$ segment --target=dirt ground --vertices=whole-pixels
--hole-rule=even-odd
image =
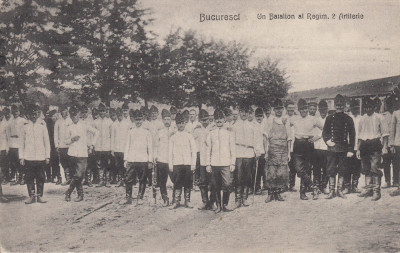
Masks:
[[[0,223],[1,230],[0,235],[1,251],[50,251],[54,252],[107,251],[128,251],[185,252],[189,251],[204,252],[238,251],[245,252],[400,252],[400,197],[390,197],[389,193],[395,189],[384,189],[381,201],[373,202],[368,198],[360,198],[351,193],[346,200],[338,198],[327,200],[322,195],[319,201],[301,201],[297,193],[283,193],[286,201],[264,204],[265,196],[255,196],[255,205],[237,209],[229,213],[215,214],[210,211],[199,211],[196,206],[200,204],[200,192],[191,192],[195,209],[180,208],[176,210],[161,207],[161,199],[155,206],[150,189],[146,189],[145,204],[138,206],[133,205],[127,206],[119,204],[124,198],[124,188],[85,188],[85,201],[80,203],[63,201],[66,187],[46,183],[44,197],[49,203],[25,205],[24,201],[27,197],[26,186],[3,186],[3,193],[12,201],[0,205],[1,218]],[[233,194],[232,193],[230,205],[233,209]]]

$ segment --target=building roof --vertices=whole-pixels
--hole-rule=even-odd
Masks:
[[[380,95],[386,95],[390,93],[394,88],[394,87],[400,83],[400,75],[395,76],[377,79],[365,81],[357,82],[349,84],[331,87],[301,91],[297,92],[289,93],[289,98],[295,101],[301,98],[307,99],[307,100],[316,98],[321,99],[332,99],[338,94],[348,97],[358,97]]]

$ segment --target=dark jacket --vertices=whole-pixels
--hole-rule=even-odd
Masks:
[[[343,112],[337,112],[328,116],[326,119],[322,134],[323,139],[325,143],[330,140],[335,143],[335,147],[328,147],[328,151],[339,152],[353,152],[355,143],[355,129],[353,119],[348,115]]]

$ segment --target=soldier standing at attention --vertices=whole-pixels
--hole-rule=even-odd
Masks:
[[[52,171],[49,174],[53,177],[51,180],[55,181],[56,185],[58,185],[62,183],[61,175],[60,173],[59,158],[58,153],[55,147],[54,138],[54,133],[55,123],[57,120],[56,114],[56,110],[53,110],[48,113],[48,117],[46,119],[46,123],[49,134],[50,144],[51,149],[50,158],[50,163],[48,166],[48,170]],[[49,183],[49,176],[47,179]]]
[[[152,169],[153,155],[152,137],[150,131],[144,128],[143,124],[143,115],[141,111],[137,110],[131,110],[130,113],[134,119],[135,123],[135,127],[130,128],[124,152],[124,165],[127,170],[125,178],[126,196],[126,200],[125,204],[132,204],[132,188],[136,177],[134,171],[139,179],[139,185],[137,201],[139,205],[143,204],[143,199],[147,183],[147,175],[146,171]]]
[[[358,181],[360,177],[361,169],[361,161],[356,157],[356,153],[358,142],[358,127],[361,116],[360,115],[360,104],[358,100],[352,100],[350,103],[350,109],[351,113],[350,116],[353,120],[354,125],[356,134],[355,143],[353,154],[353,156],[347,158],[348,169],[345,170],[344,183],[344,188],[343,193],[345,194],[353,192],[354,193],[358,193],[362,192],[358,188]]]
[[[192,174],[195,168],[197,155],[197,150],[195,141],[192,135],[185,131],[185,120],[182,114],[177,114],[176,119],[176,123],[178,130],[170,139],[169,148],[169,169],[173,174],[173,178],[175,194],[175,202],[173,208],[175,209],[179,207],[180,205],[182,190],[184,187],[185,208],[193,208],[190,202],[190,194],[192,183]]]
[[[72,122],[68,115],[68,110],[67,106],[61,106],[60,108],[61,118],[56,121],[54,129],[54,138],[55,148],[56,148],[59,155],[60,162],[62,167],[63,167],[66,181],[61,184],[62,186],[68,185],[71,181],[69,170],[69,161],[67,153],[68,153],[68,146],[65,142],[65,136],[67,127],[72,123]]]
[[[232,179],[231,175],[235,169],[236,155],[235,151],[236,145],[233,132],[225,129],[224,127],[225,119],[223,112],[220,110],[215,110],[214,115],[216,126],[207,136],[206,141],[206,162],[207,164],[206,171],[211,174],[211,192],[215,197],[217,209],[215,210],[216,214],[222,211],[226,212],[230,211],[227,207],[229,202],[230,190]],[[223,193],[221,199],[221,189]]]
[[[0,170],[1,168],[0,175],[0,182],[2,181],[4,176],[4,172],[7,168],[8,171],[7,157],[9,149],[9,130],[6,121],[3,121],[4,116],[4,112],[0,110]],[[9,200],[3,196],[1,183],[0,185],[0,202],[6,202]]]
[[[100,176],[100,182],[98,187],[106,186],[107,182],[106,173],[109,165],[109,161],[111,150],[111,128],[112,120],[106,117],[106,108],[104,104],[99,104],[99,113],[100,117],[95,121],[95,127],[99,132],[99,136],[96,143],[95,148],[96,152],[97,168],[99,172]]]
[[[303,99],[299,99],[298,104],[298,109],[301,115],[296,115],[289,119],[290,124],[294,129],[294,136],[295,138],[293,146],[293,153],[295,161],[295,166],[297,174],[301,179],[300,192],[300,199],[304,200],[308,200],[308,198],[305,193],[306,193],[306,185],[309,185],[313,190],[313,195],[318,194],[318,188],[314,186],[310,176],[309,176],[308,172],[311,168],[312,155],[314,154],[314,142],[318,137],[314,136],[313,129],[316,127],[322,129],[323,127],[322,123],[316,118],[308,115],[308,107],[307,102]]]
[[[154,153],[155,155],[154,159],[156,163],[158,175],[157,176],[157,181],[160,188],[160,192],[163,200],[164,201],[163,206],[165,207],[169,205],[169,201],[166,184],[168,179],[169,172],[168,165],[169,145],[169,141],[171,137],[176,131],[171,127],[171,115],[169,111],[164,108],[161,113],[162,119],[164,126],[163,128],[159,130],[156,136]]]
[[[292,137],[290,134],[291,133],[290,126],[286,118],[282,118],[283,108],[284,108],[283,103],[280,99],[276,99],[273,105],[275,116],[270,116],[265,126],[265,129],[263,133],[265,137],[266,157],[266,165],[265,169],[266,179],[266,186],[268,190],[268,198],[264,201],[267,203],[273,200],[284,201],[284,200],[280,194],[288,184],[289,178],[288,162],[290,159],[290,149]]]
[[[199,117],[201,126],[194,129],[193,135],[196,142],[197,148],[197,156],[196,169],[199,173],[198,178],[194,178],[199,181],[198,184],[201,193],[202,205],[199,209],[202,210],[206,210],[210,208],[210,202],[208,194],[209,194],[209,187],[210,182],[209,175],[206,170],[207,163],[206,158],[207,147],[206,140],[208,134],[210,130],[209,125],[209,116],[208,112],[204,110],[200,110]]]
[[[45,176],[45,168],[46,164],[49,164],[50,154],[50,145],[47,127],[43,121],[38,121],[40,110],[37,106],[31,105],[27,107],[28,109],[29,121],[24,124],[21,138],[20,163],[22,166],[26,166],[26,177],[28,193],[30,198],[24,204],[31,204],[36,201],[39,203],[47,203],[42,199],[43,195]],[[36,181],[36,196],[35,193],[35,179]]]
[[[255,152],[256,136],[255,131],[254,124],[247,120],[249,113],[249,107],[246,105],[241,105],[239,110],[240,118],[235,124],[233,128],[233,131],[235,135],[236,149],[236,167],[234,175],[235,187],[235,203],[237,208],[241,207],[242,205],[246,207],[249,206],[247,201],[249,190],[252,186],[252,171],[255,165]]]
[[[88,150],[87,165],[84,177],[82,184],[90,187],[94,186],[92,184],[91,178],[92,172],[94,169],[96,165],[95,155],[94,148]],[[89,111],[88,107],[84,104],[81,109],[80,118],[81,116],[81,122],[93,128],[95,128],[93,119],[89,117],[88,113]],[[89,146],[95,143],[93,140],[93,134],[89,132],[87,138],[88,146]],[[96,110],[94,107],[92,110],[92,115],[94,115]]]
[[[70,158],[70,170],[72,179],[68,189],[65,194],[65,200],[70,202],[71,198],[71,194],[76,187],[78,196],[75,202],[83,201],[83,188],[82,181],[85,175],[87,164],[88,150],[92,150],[97,139],[98,135],[98,131],[94,128],[84,122],[80,121],[80,110],[74,106],[70,108],[69,112],[72,122],[72,124],[68,126],[66,133],[66,140],[65,142],[69,145],[68,154]],[[88,142],[89,133],[93,135],[91,139],[92,144]]]
[[[296,189],[293,188],[295,187],[296,171],[294,162],[293,147],[293,140],[292,143],[290,153],[292,160],[291,158],[288,165],[289,167],[289,187],[288,191],[291,192],[296,192]],[[294,115],[295,109],[295,105],[293,101],[289,100],[286,102],[286,106],[287,118],[290,120]],[[291,136],[294,136],[294,130],[293,126],[290,126],[291,134]]]
[[[366,197],[372,195],[372,201],[376,201],[380,199],[381,195],[380,192],[382,172],[381,173],[380,166],[382,155],[387,153],[388,138],[389,134],[384,127],[381,116],[374,112],[374,102],[369,97],[365,99],[365,108],[366,114],[360,119],[359,128],[357,158],[361,160],[362,172],[365,176],[365,190],[358,195],[361,197]],[[383,146],[381,142],[381,137],[383,140]]]
[[[322,132],[319,128],[314,128],[314,132],[316,136],[321,137],[314,142],[315,153],[313,167],[313,183],[318,187],[320,191],[326,190],[328,179],[329,178],[326,174],[327,158],[327,147],[322,137]],[[320,100],[318,105],[318,109],[320,114],[317,118],[320,120],[322,125],[324,126],[328,110],[328,106],[326,100]],[[318,198],[318,194],[313,196],[314,199]]]
[[[22,139],[21,141],[23,125],[27,122],[24,118],[20,117],[20,108],[16,105],[11,105],[11,112],[13,116],[9,121],[9,128],[10,138],[8,158],[9,160],[9,164],[11,171],[11,182],[16,176],[15,182],[11,183],[13,185],[20,184],[24,184],[24,179],[23,166],[20,165],[19,160],[19,149],[21,145]]]
[[[336,176],[338,173],[337,196],[342,198],[346,198],[342,191],[343,182],[344,180],[345,171],[347,167],[346,159],[353,156],[353,154],[356,134],[353,121],[351,117],[344,113],[345,99],[342,95],[338,94],[335,98],[334,102],[336,111],[333,115],[329,115],[326,119],[322,134],[324,140],[328,147],[327,164],[327,172],[329,176],[329,194],[326,199],[331,199],[335,197],[335,192]]]

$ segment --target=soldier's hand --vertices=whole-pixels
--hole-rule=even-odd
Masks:
[[[148,170],[152,170],[153,166],[152,162],[149,162],[148,165]]]
[[[358,149],[356,155],[357,159],[361,160],[359,159],[361,159],[360,155],[360,151]]]
[[[288,153],[288,162],[292,161],[291,160],[291,155],[292,154]]]
[[[71,138],[71,141],[74,142],[78,141],[80,138],[80,136],[73,136],[75,137]]]
[[[127,168],[128,162],[129,161],[124,161],[124,167]]]
[[[111,156],[115,157],[114,151],[111,151]]]
[[[352,152],[347,152],[347,157],[349,158],[353,157],[354,153]]]
[[[191,171],[194,171],[195,169],[195,165],[191,165]]]
[[[211,167],[209,164],[206,168],[207,173],[211,173]]]
[[[335,143],[333,141],[329,140],[325,143],[330,147],[334,147],[335,145]]]
[[[235,171],[235,165],[230,165],[230,171],[233,172]]]
[[[49,164],[49,158],[46,158],[45,161],[46,164]]]
[[[24,159],[20,159],[20,163],[23,167],[25,164],[25,160]]]

